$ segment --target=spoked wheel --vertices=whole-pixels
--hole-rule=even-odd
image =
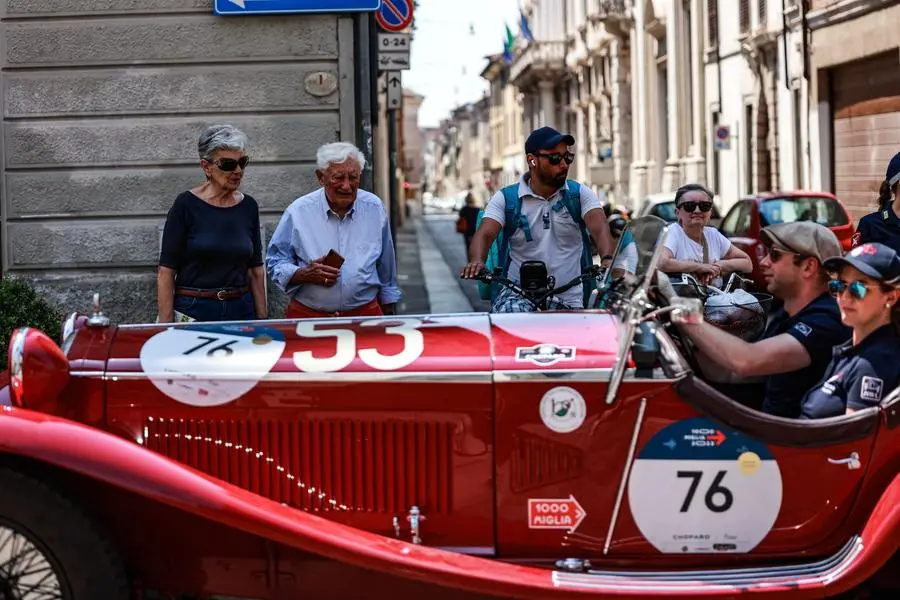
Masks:
[[[55,557],[37,540],[29,532],[23,531],[18,525],[0,517],[0,600],[62,600],[70,596],[62,569]]]
[[[128,600],[129,588],[122,563],[112,543],[84,510],[49,483],[0,466],[0,585],[0,600]]]

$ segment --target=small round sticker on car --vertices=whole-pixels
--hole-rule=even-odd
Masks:
[[[560,386],[548,390],[541,399],[539,410],[542,421],[547,428],[557,433],[569,433],[578,429],[584,422],[586,415],[586,404],[582,395],[575,389],[565,386]]]
[[[708,419],[698,417],[676,422],[656,433],[638,453],[629,477],[628,500],[634,520],[644,537],[661,553],[746,553],[751,551],[766,537],[776,521],[782,504],[783,482],[778,463],[765,444]]]

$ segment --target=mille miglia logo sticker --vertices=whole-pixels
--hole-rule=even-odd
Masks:
[[[549,366],[562,361],[574,360],[576,353],[575,347],[571,346],[558,346],[554,344],[539,344],[529,347],[518,347],[516,350],[516,362],[527,361],[540,366]]]

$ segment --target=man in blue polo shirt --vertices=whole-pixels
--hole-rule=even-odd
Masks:
[[[841,255],[841,246],[835,235],[826,227],[810,221],[777,224],[761,230],[761,238],[769,252],[760,262],[769,292],[784,301],[784,306],[772,315],[767,329],[758,341],[747,342],[708,323],[685,325],[684,329],[707,360],[715,360],[716,366],[744,377],[767,377],[759,383],[730,386],[725,392],[739,401],[773,415],[795,418],[800,416],[800,403],[805,393],[821,379],[831,359],[833,347],[849,339],[851,330],[842,324],[837,304],[827,290],[828,275],[822,265],[829,258]]]

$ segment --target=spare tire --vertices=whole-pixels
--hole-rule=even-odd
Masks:
[[[44,481],[8,468],[0,468],[0,550],[0,600],[29,600],[33,598],[69,600],[127,600],[131,597],[128,581],[118,553],[110,540],[100,530],[96,523],[79,507]]]

